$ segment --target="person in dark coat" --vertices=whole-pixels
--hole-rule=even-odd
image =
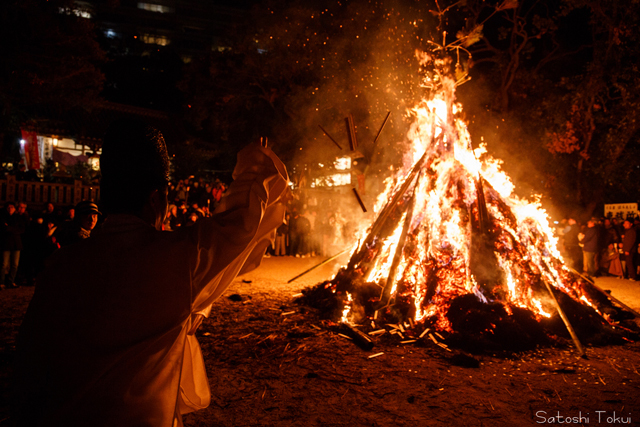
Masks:
[[[294,207],[291,213],[289,224],[289,255],[294,256],[299,255],[298,251],[299,245],[299,235],[297,227],[297,223],[300,216],[296,208]]]
[[[601,235],[602,239],[602,243],[600,246],[600,262],[598,263],[600,273],[604,275],[613,274],[608,270],[612,269],[611,264],[612,262],[619,263],[619,255],[617,246],[620,242],[620,237],[615,227],[614,227],[610,219],[604,219],[604,227]],[[612,268],[616,271],[616,276],[618,270],[616,266]]]
[[[599,230],[595,227],[595,222],[593,219],[588,221],[587,227],[584,231],[581,242],[583,245],[582,252],[583,250],[583,265],[585,274],[591,277],[595,276],[596,269],[595,262],[595,257],[598,250],[598,238]]]
[[[636,275],[636,268],[635,257],[638,247],[636,235],[636,231],[629,219],[623,222],[624,232],[622,246],[628,278],[632,280],[637,280]]]
[[[284,222],[278,227],[276,231],[276,235],[274,253],[275,256],[286,256],[286,241],[289,230],[289,228],[286,217]]]
[[[63,222],[55,232],[55,236],[60,246],[66,246],[88,238],[95,227],[97,223],[100,213],[96,204],[89,201],[82,201],[77,204],[75,208],[75,216],[73,220]]]
[[[15,282],[18,269],[20,257],[20,252],[22,249],[22,235],[26,230],[28,222],[28,217],[17,213],[16,208],[14,203],[10,202],[6,205],[0,216],[0,244],[3,252],[2,263],[2,268],[0,274],[0,285],[4,285],[8,288],[14,288],[19,287]]]
[[[49,202],[50,203],[47,203],[44,210],[42,214],[44,224],[45,223],[51,222],[58,226],[60,221],[60,218],[57,212],[53,203]]]
[[[310,241],[311,225],[309,220],[306,216],[306,211],[303,211],[301,215],[298,216],[296,223],[296,229],[298,236],[298,245],[296,253],[296,256],[301,255],[299,256],[306,257],[310,252]]]
[[[44,269],[45,265],[45,261],[59,246],[53,234],[56,229],[55,224],[49,220],[45,224],[41,213],[36,213],[35,217],[29,224],[23,238],[24,249],[21,254],[20,263],[20,267],[23,271],[26,285],[33,286],[36,278]]]
[[[191,205],[199,203],[203,195],[205,189],[204,188],[198,180],[194,180],[194,181],[188,192],[188,205]]]
[[[569,265],[577,271],[582,271],[582,252],[579,244],[579,240],[578,236],[581,231],[574,218],[568,218],[568,225],[564,232],[564,246],[569,259]]]

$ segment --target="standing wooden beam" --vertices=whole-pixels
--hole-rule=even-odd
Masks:
[[[354,122],[353,120],[353,116],[350,114],[345,120],[350,147],[351,151],[355,151],[357,148],[357,141]]]

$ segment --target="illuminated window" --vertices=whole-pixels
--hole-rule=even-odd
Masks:
[[[137,5],[139,9],[141,9],[153,12],[162,13],[169,13],[173,12],[173,8],[167,6],[156,4],[152,4],[148,3],[138,2]]]
[[[311,184],[311,187],[321,187],[325,186],[329,187],[345,185],[351,185],[351,173],[337,173],[332,175],[324,176],[319,178],[315,178]]]
[[[154,44],[162,46],[167,46],[170,42],[170,41],[167,37],[163,36],[148,34],[143,34],[141,37],[143,42],[147,44]]]
[[[335,159],[334,166],[336,170],[349,170],[351,167],[351,158],[350,156],[346,156],[344,157],[340,157]]]
[[[70,15],[72,14],[82,18],[89,19],[92,17],[90,11],[81,9],[64,7],[60,7],[59,9],[59,13],[63,14]]]

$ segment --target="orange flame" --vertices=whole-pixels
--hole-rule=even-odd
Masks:
[[[397,174],[386,181],[386,189],[378,198],[375,209],[378,214],[409,177],[409,173],[425,155],[426,161],[406,194],[410,196],[412,208],[393,220],[398,223],[386,237],[377,237],[373,262],[359,262],[366,282],[383,285],[392,281],[391,299],[398,297],[399,288],[411,295],[415,310],[413,317],[417,322],[431,317],[438,329],[451,330],[446,311],[453,299],[461,295],[474,294],[482,301],[501,301],[507,309],[518,307],[530,310],[537,318],[550,317],[554,308],[547,297],[535,295],[534,287],[546,283],[595,308],[593,304],[571,280],[557,247],[557,240],[549,224],[549,219],[537,195],[532,201],[519,198],[514,193],[515,185],[501,169],[501,161],[488,156],[485,144],[473,151],[470,134],[460,115],[462,107],[454,101],[455,82],[449,78],[440,76],[440,90],[414,107],[408,114],[414,119],[408,133],[409,147],[404,155],[403,164]],[[499,278],[479,280],[474,273],[472,258],[476,256],[473,241],[478,239],[481,209],[486,204],[487,222],[492,243],[490,254],[496,261]],[[401,255],[394,277],[389,277],[396,254]],[[407,227],[410,243],[400,244],[403,228]],[[367,249],[363,242],[353,255]],[[343,319],[350,313],[350,302],[345,308]],[[437,283],[436,287],[428,288],[428,283]]]

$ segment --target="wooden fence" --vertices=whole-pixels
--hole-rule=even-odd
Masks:
[[[8,176],[0,181],[0,203],[11,201],[16,202],[25,202],[31,207],[41,206],[50,202],[59,206],[73,206],[79,202],[85,200],[91,200],[96,202],[100,200],[100,190],[99,186],[89,186],[83,185],[81,180],[75,180],[73,184],[69,184],[27,181],[17,181],[15,176]]]

